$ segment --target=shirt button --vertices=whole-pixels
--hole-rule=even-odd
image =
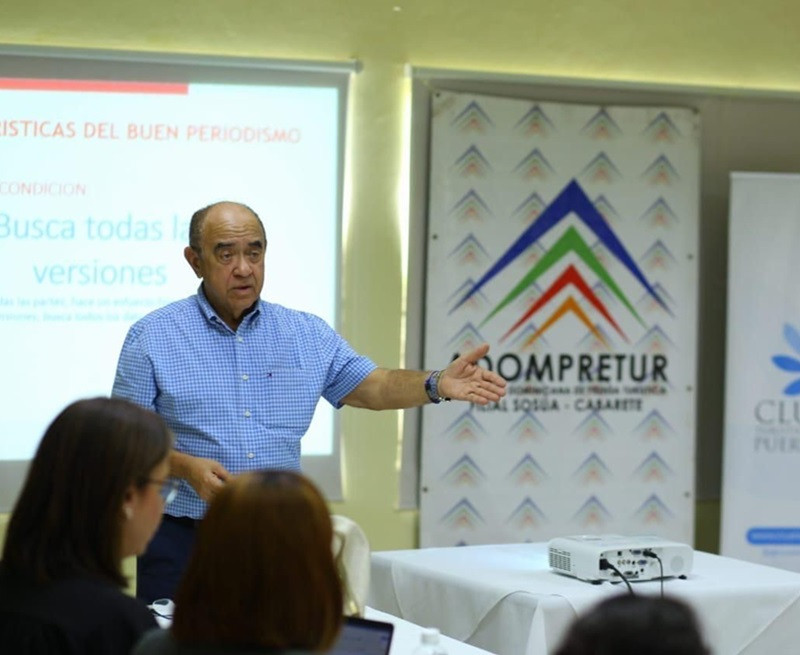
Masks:
[[[254,453],[250,452],[246,454],[248,459],[253,459],[254,457]]]
[[[243,374],[242,376],[242,380],[247,381],[249,379],[249,375],[247,374]]]
[[[245,409],[244,416],[249,418],[251,415],[251,414],[250,410],[246,410]]]
[[[245,339],[241,336],[237,336],[237,341],[239,342],[243,342],[244,340]]]

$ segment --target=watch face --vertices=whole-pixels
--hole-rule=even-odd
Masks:
[[[428,377],[425,382],[425,389],[429,398],[432,403],[439,403],[441,399],[438,393],[438,381],[439,371],[433,371]]]

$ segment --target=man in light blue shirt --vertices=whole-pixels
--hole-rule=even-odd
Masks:
[[[171,475],[182,480],[180,491],[146,554],[139,559],[137,569],[137,595],[148,602],[160,597],[172,597],[193,540],[195,522],[203,517],[206,503],[231,475],[251,469],[282,468],[300,470],[300,439],[306,431],[320,396],[337,408],[343,405],[373,409],[401,409],[452,398],[482,404],[498,401],[505,393],[505,380],[476,364],[488,352],[488,344],[458,358],[442,371],[383,370],[357,352],[321,318],[260,300],[267,240],[262,222],[252,209],[238,203],[220,202],[195,212],[190,223],[190,243],[183,255],[202,282],[197,295],[157,309],[132,326],[121,351],[112,395],[125,398],[159,413],[175,433],[175,449],[171,456]]]

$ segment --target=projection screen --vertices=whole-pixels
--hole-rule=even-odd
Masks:
[[[199,283],[182,256],[193,211],[223,198],[243,202],[255,209],[264,221],[268,237],[264,299],[314,313],[337,327],[345,120],[348,84],[356,64],[326,64],[82,51],[0,50],[0,334],[4,361],[0,371],[0,512],[11,508],[28,463],[48,423],[68,403],[79,398],[109,394],[121,344],[130,324],[154,308],[195,293]],[[334,410],[323,400],[303,444],[303,468],[322,485],[330,499],[342,496]]]

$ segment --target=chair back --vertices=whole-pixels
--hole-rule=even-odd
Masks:
[[[342,584],[344,596],[344,614],[348,616],[363,616],[369,589],[370,565],[370,547],[365,534],[358,524],[345,516],[337,515],[331,515],[334,533],[332,547],[334,557]]]

